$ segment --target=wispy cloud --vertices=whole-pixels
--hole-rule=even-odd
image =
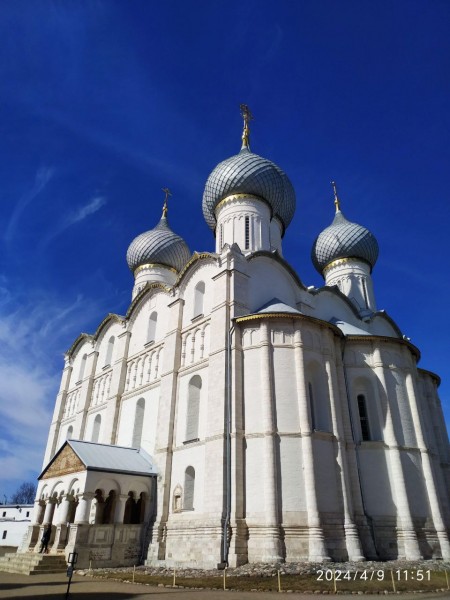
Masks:
[[[46,236],[44,236],[40,243],[40,249],[45,248],[50,242],[72,226],[82,221],[102,208],[107,202],[106,198],[102,196],[95,196],[86,204],[75,211],[65,216],[56,226],[52,231],[48,232]]]
[[[6,242],[10,242],[14,236],[21,216],[27,207],[44,189],[53,177],[55,173],[55,169],[52,167],[42,167],[37,170],[34,182],[32,188],[19,199],[14,209],[5,231],[4,238]]]
[[[16,292],[13,284],[3,277],[0,281],[0,285],[11,290],[9,296],[0,306],[0,414],[0,495],[10,495],[21,482],[34,479],[41,470],[44,450],[55,399],[58,390],[63,363],[62,355],[78,332],[85,327],[86,314],[102,315],[102,306],[111,300],[103,298],[90,299],[80,295],[70,302],[58,299],[44,290],[27,290],[27,294]],[[82,218],[81,209],[75,216]]]

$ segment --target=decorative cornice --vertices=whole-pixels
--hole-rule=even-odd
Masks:
[[[145,269],[162,268],[169,270],[176,274],[179,272],[174,268],[169,266],[161,263],[146,263],[148,264],[143,264],[137,267],[134,271],[134,277],[136,277],[139,272]]]
[[[325,277],[329,270],[335,267],[351,262],[363,262],[363,263],[368,265],[371,271],[371,267],[368,262],[361,258],[352,257],[348,257],[346,258],[341,258],[335,259],[326,265],[325,266],[322,271],[324,277]]]
[[[243,323],[251,321],[267,319],[287,319],[302,320],[314,323],[317,325],[325,327],[331,330],[341,338],[345,336],[338,327],[331,323],[304,314],[273,312],[275,313],[261,313],[241,316],[233,319],[235,323]]]
[[[223,205],[230,203],[234,201],[245,200],[255,200],[260,201],[267,205],[272,213],[272,208],[270,204],[266,200],[260,196],[255,195],[251,194],[242,193],[233,194],[228,196],[223,199],[216,205],[215,209],[216,220],[217,218],[217,212],[221,209]]]
[[[113,313],[109,313],[102,321],[96,330],[94,334],[81,333],[76,339],[65,355],[69,357],[72,357],[76,349],[82,342],[87,341],[91,342],[92,346],[97,340],[102,330],[108,323],[108,322],[113,321],[120,324],[124,324],[126,322],[126,318],[119,315]]]
[[[416,357],[418,361],[420,358],[420,350],[414,345],[410,342],[403,339],[386,336],[382,336],[373,334],[363,335],[355,335],[349,334],[345,337],[350,341],[364,342],[371,341],[376,341],[381,342],[394,343],[406,346]]]
[[[194,252],[192,257],[179,273],[177,280],[175,285],[178,286],[179,282],[180,282],[184,275],[191,266],[191,265],[199,260],[203,260],[208,259],[216,260],[217,256],[216,254],[205,252],[202,253]]]
[[[441,382],[441,378],[436,374],[435,373],[425,369],[419,368],[417,369],[420,374],[423,374],[432,378],[436,383],[438,387],[440,386]]]

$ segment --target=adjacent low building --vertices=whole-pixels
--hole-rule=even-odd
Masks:
[[[34,506],[33,504],[4,504],[0,506],[0,553],[3,554],[7,551],[11,551],[19,547],[22,543],[31,521],[31,517]]]

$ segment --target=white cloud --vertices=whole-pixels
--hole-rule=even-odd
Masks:
[[[105,302],[105,298],[92,300],[79,296],[71,303],[60,301],[44,290],[28,290],[26,298],[13,291],[10,301],[0,305],[0,411],[0,495],[7,493],[8,497],[20,483],[35,478],[41,469],[44,451],[56,396],[58,391],[63,364],[62,355],[85,324],[86,311],[95,315],[101,313],[100,303]],[[8,287],[8,281],[1,281],[4,287]]]
[[[108,202],[103,196],[95,196],[86,204],[74,212],[65,216],[55,228],[44,236],[40,244],[41,249],[45,247],[54,239],[65,231],[70,227],[82,221],[99,210],[103,206]]]
[[[20,198],[17,203],[5,231],[4,238],[7,243],[14,237],[19,220],[26,208],[43,190],[54,176],[55,170],[53,167],[43,167],[37,170],[34,183],[31,189]]]

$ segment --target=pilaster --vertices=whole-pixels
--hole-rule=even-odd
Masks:
[[[116,356],[118,357],[113,366],[111,382],[108,400],[108,409],[105,415],[105,419],[103,427],[103,439],[107,443],[113,444],[117,443],[117,430],[121,398],[125,387],[129,346],[131,335],[131,331],[124,331],[115,337],[117,341]]]
[[[92,396],[92,392],[94,380],[96,365],[98,357],[98,351],[93,349],[87,356],[84,377],[81,385],[80,396],[77,409],[74,433],[74,437],[76,436],[76,432],[79,432],[79,439],[84,440],[86,439],[86,429],[87,412],[89,408]]]
[[[331,412],[333,432],[336,438],[337,446],[337,461],[342,493],[342,499],[344,511],[344,525],[345,539],[348,555],[348,559],[352,561],[360,561],[365,560],[360,542],[356,525],[353,516],[353,508],[349,484],[349,480],[347,458],[345,444],[344,429],[342,419],[341,403],[340,392],[337,380],[336,363],[333,354],[335,350],[334,337],[330,331],[325,332],[328,338],[329,353],[325,358],[325,370],[327,374]]]
[[[391,470],[391,483],[394,494],[397,511],[397,521],[399,540],[403,542],[403,558],[410,560],[419,560],[423,558],[419,547],[417,536],[411,514],[406,485],[401,459],[400,451],[396,437],[392,415],[391,402],[397,402],[395,390],[390,389],[387,384],[384,365],[379,346],[375,345],[373,356],[374,362],[374,371],[378,379],[378,390],[381,405],[385,414],[385,423],[384,438],[388,447]],[[401,553],[401,544],[399,549]]]
[[[318,508],[317,495],[314,467],[314,456],[312,440],[311,421],[310,409],[307,394],[307,386],[305,372],[304,344],[300,322],[297,321],[294,334],[295,372],[298,393],[299,423],[303,461],[304,485],[308,518],[309,540],[309,554],[305,559],[318,562],[330,560],[326,548],[325,541]]]

